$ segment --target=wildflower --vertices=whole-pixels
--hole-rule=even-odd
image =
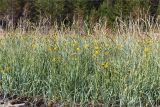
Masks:
[[[105,51],[104,54],[107,55],[109,54],[109,51]]]
[[[96,50],[93,54],[94,59],[97,55],[99,55],[100,51],[99,53],[99,50]]]
[[[101,66],[106,69],[107,68],[109,67],[109,63],[105,62],[107,63],[102,63]]]
[[[58,63],[63,59],[60,57],[54,57],[53,59],[52,57],[52,62],[54,63]]]
[[[144,48],[144,53],[149,53],[149,48],[144,47],[146,48]]]
[[[147,57],[149,53],[150,49],[149,51],[149,48],[145,47],[143,53],[144,53],[144,57]]]
[[[36,48],[36,45],[33,43],[31,46],[33,49]]]
[[[79,52],[80,50],[80,48],[76,48],[76,51]]]
[[[48,47],[47,51],[48,49],[48,52],[51,52],[53,49],[50,47]]]
[[[73,47],[76,47],[78,43],[76,42],[78,41],[74,41],[72,44]]]
[[[83,47],[86,49],[89,47],[88,44],[85,44]]]
[[[99,54],[99,50],[96,50],[95,53],[95,55],[98,55]]]
[[[97,46],[95,46],[95,50],[99,50],[99,47]]]

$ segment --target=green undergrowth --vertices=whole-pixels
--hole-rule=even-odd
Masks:
[[[160,41],[153,41],[149,39],[143,40],[139,40],[133,37],[129,37],[125,38],[121,37],[115,37],[113,43],[109,38],[105,37],[98,38],[88,37],[71,37],[67,35],[59,36],[55,35],[47,36],[29,36],[9,36],[4,38],[0,40],[0,88],[1,92],[14,94],[24,96],[34,96],[32,97],[40,96],[44,97],[48,101],[52,100],[57,101],[62,104],[67,103],[65,102],[78,103],[83,106],[86,106],[88,102],[97,103],[101,103],[107,106],[108,104],[123,106],[123,105],[134,106],[142,106],[149,105],[154,106],[159,105],[160,101]]]

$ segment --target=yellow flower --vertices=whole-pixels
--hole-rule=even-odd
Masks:
[[[89,47],[88,44],[85,44],[83,47],[86,49]]]
[[[110,53],[107,51],[105,51],[104,54],[107,55]]]
[[[76,42],[78,41],[74,41],[72,44],[73,47],[76,47],[78,43]]]
[[[48,52],[51,52],[53,49],[50,47],[48,47],[47,51],[48,49]]]
[[[107,63],[102,63],[102,67],[106,69],[107,68],[109,67],[109,63],[105,62]]]
[[[145,47],[143,53],[144,53],[144,57],[147,57],[149,53],[150,49],[149,51],[149,48]]]
[[[55,58],[56,57],[52,58],[51,62],[52,61],[54,63],[58,63],[63,59],[61,57],[57,57]]]
[[[99,54],[99,50],[96,50],[95,53],[95,55],[98,55]]]
[[[96,50],[93,54],[94,59],[97,55],[99,55],[100,51],[99,53],[99,50]]]
[[[144,49],[144,53],[149,53],[149,48],[145,47]]]
[[[76,51],[79,52],[80,50],[80,48],[76,48]]]
[[[31,45],[32,48],[36,48],[36,45],[34,44]]]
[[[95,46],[95,50],[99,50],[99,47],[97,46]]]

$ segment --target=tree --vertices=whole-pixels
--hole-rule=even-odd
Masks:
[[[57,20],[59,28],[61,25],[62,22],[66,27],[70,27],[72,25],[73,21],[73,17],[74,13],[73,14],[74,10],[73,12],[73,6],[72,2],[68,0],[63,0],[65,1],[61,3],[63,3],[63,8],[59,15],[57,15]]]
[[[32,22],[35,22],[38,18],[37,17],[39,13],[37,12],[35,4],[35,0],[25,0],[27,1],[23,0],[24,1],[19,0],[21,1],[21,6],[20,4],[21,8],[22,16],[27,19],[28,19]]]
[[[157,13],[159,2],[159,0],[150,0],[150,11],[149,9],[151,19],[155,22],[157,17]]]
[[[9,8],[7,10],[8,20],[11,22],[7,25],[9,25],[9,27],[13,26],[11,27],[15,29],[17,25],[18,20],[21,16],[22,15],[21,12],[22,14],[21,10],[18,0],[13,0],[9,1],[9,0],[8,1]]]
[[[108,0],[108,6],[110,7],[114,7],[116,0]]]

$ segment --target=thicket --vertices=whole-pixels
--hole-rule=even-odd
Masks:
[[[85,21],[89,23],[98,22],[101,18],[101,21],[105,20],[106,21],[107,19],[108,25],[112,25],[113,23],[116,19],[116,17],[120,17],[124,20],[126,20],[131,17],[131,18],[135,19],[140,17],[143,18],[146,16],[151,16],[155,19],[160,12],[160,8],[158,10],[159,0],[0,0],[0,13],[2,17],[4,14],[8,14],[17,18],[14,19],[18,19],[20,17],[24,17],[31,20],[33,22],[37,21],[41,16],[46,17],[48,17],[52,23],[56,22],[56,21],[60,22],[64,22],[66,24],[70,25],[72,24],[74,19],[81,21]]]

